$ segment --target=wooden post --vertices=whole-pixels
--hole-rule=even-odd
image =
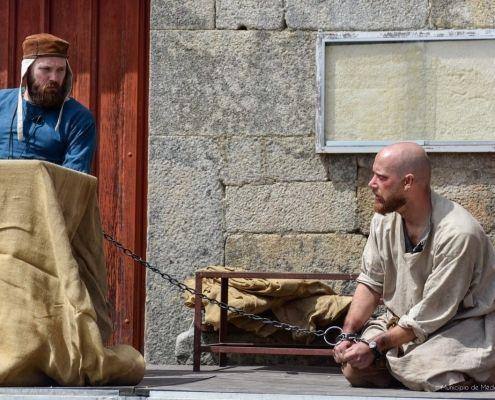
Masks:
[[[220,317],[219,338],[219,342],[222,343],[226,341],[227,337],[228,311],[222,308],[220,311]],[[221,277],[221,302],[228,305],[228,286],[229,278]],[[219,366],[226,366],[226,353],[219,353]]]
[[[197,295],[195,295],[194,310],[194,332],[193,355],[193,372],[200,372],[201,354],[201,342],[202,320],[202,299]],[[202,277],[200,272],[197,272],[195,278],[195,289],[198,293],[202,293]]]

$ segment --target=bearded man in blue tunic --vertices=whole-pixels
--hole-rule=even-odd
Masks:
[[[72,88],[73,75],[68,62],[68,53],[69,43],[62,39],[46,33],[27,36],[23,43],[23,59],[21,65],[21,82],[19,88],[0,90],[0,159],[32,159],[48,161],[80,172],[89,173],[95,146],[96,131],[94,118],[89,110],[70,96]]]

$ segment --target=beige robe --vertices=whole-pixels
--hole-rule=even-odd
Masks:
[[[396,378],[411,389],[436,391],[448,385],[463,382],[468,376],[479,382],[488,382],[495,366],[495,257],[493,245],[477,221],[461,206],[432,192],[432,207],[431,230],[423,251],[415,254],[405,253],[405,247],[402,217],[395,212],[384,216],[376,214],[371,222],[370,235],[363,255],[362,272],[357,280],[383,295],[384,303],[388,310],[386,315],[368,323],[363,336],[369,339],[386,329],[386,322],[394,315],[400,318],[397,325],[413,329],[417,339],[402,346],[403,356],[395,348],[387,352],[388,368]]]

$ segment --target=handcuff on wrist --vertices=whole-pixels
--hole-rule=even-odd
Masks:
[[[344,341],[350,341],[355,343],[362,342],[366,344],[372,352],[374,356],[374,361],[380,360],[383,356],[383,354],[378,348],[377,342],[373,340],[369,341],[362,338],[356,333],[351,333],[343,332],[342,328],[335,326],[331,326],[325,331],[323,336],[324,340],[329,346],[334,347]],[[336,331],[340,332],[333,343],[328,337],[331,333]]]
[[[351,341],[355,343],[359,342],[360,340],[360,338],[358,334],[354,333],[346,333],[342,332],[337,338],[338,342],[347,341]]]
[[[334,347],[338,345],[344,341],[351,341],[355,343],[359,342],[360,338],[359,334],[353,333],[347,333],[343,332],[342,328],[335,326],[331,326],[324,331],[323,338],[324,340],[329,346]],[[333,342],[330,338],[337,334],[338,333]]]

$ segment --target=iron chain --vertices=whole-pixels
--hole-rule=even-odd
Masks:
[[[163,279],[169,282],[172,286],[176,286],[181,292],[187,292],[221,308],[222,309],[264,324],[274,326],[274,327],[298,334],[305,334],[323,338],[328,345],[334,346],[341,342],[342,331],[340,327],[332,326],[324,330],[317,330],[313,331],[293,325],[274,320],[251,313],[211,298],[186,285],[170,275],[160,270],[126,247],[119,242],[110,235],[103,231],[104,238],[124,254],[151,271],[157,274]],[[340,332],[335,343],[331,342],[326,336],[335,330]]]

